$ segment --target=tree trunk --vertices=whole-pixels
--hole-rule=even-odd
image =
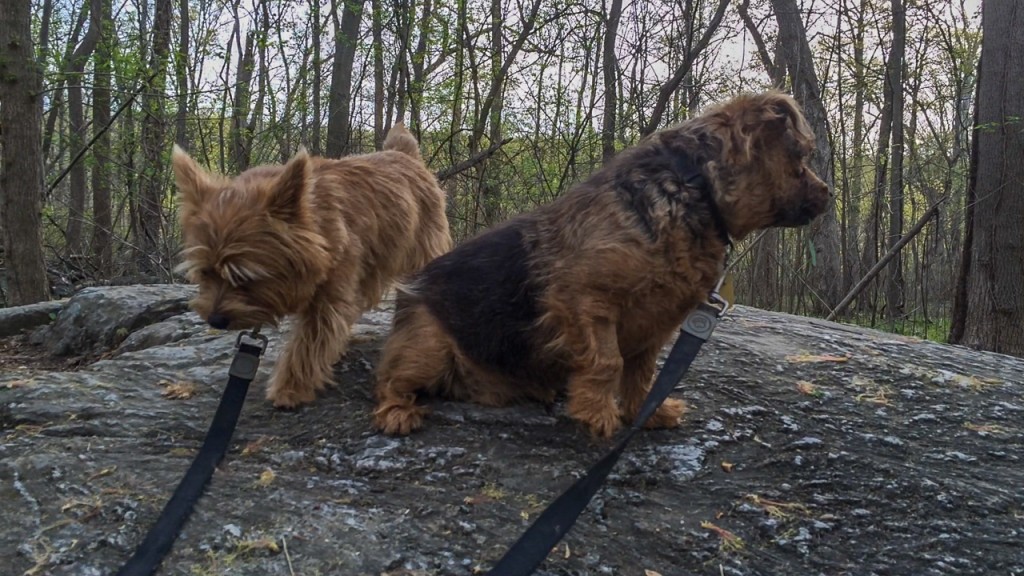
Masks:
[[[818,175],[830,188],[834,190],[834,170],[832,149],[829,139],[829,129],[819,83],[814,67],[812,55],[796,0],[772,0],[779,29],[778,44],[780,55],[788,71],[794,96],[802,106],[805,116],[816,136],[816,153],[812,161],[812,167]],[[822,301],[815,300],[814,308],[820,312],[835,306],[841,298],[841,256],[839,250],[839,229],[834,201],[830,203],[829,210],[811,224],[810,231],[817,257],[817,265],[811,269],[811,284],[816,287],[815,292]]]
[[[978,149],[974,213],[971,221],[972,243],[964,248],[972,252],[968,262],[966,311],[963,343],[973,347],[1024,357],[1024,162],[1020,161],[1024,145],[1021,112],[1024,108],[1024,7],[1015,2],[987,2],[982,5],[983,34],[978,105],[978,115],[975,122]]]
[[[4,255],[7,266],[7,305],[20,305],[43,301],[49,297],[42,245],[41,220],[41,195],[43,183],[41,133],[41,71],[33,50],[31,19],[31,3],[23,0],[0,0],[0,79],[0,145],[2,152],[0,159],[0,229],[2,230]]]
[[[903,72],[905,45],[905,13],[902,0],[892,0],[893,30],[892,46],[887,64],[886,79],[892,94],[891,133],[891,159],[889,163],[889,226],[886,246],[889,250],[899,241],[903,231],[903,211],[904,207],[903,192],[904,124]],[[888,267],[885,288],[886,312],[889,319],[893,320],[903,316],[904,310],[905,289],[903,275],[903,263],[901,255],[898,251]]]
[[[322,76],[321,23],[320,0],[310,0],[309,7],[312,20],[312,49],[313,53],[312,60],[311,96],[312,102],[312,127],[310,139],[310,152],[314,155],[321,155],[323,147],[322,140]],[[382,49],[379,45],[375,45],[374,50]],[[376,18],[376,8],[374,8]]]
[[[342,13],[340,22],[335,18],[335,49],[328,108],[328,118],[326,155],[335,159],[350,153],[351,139],[351,121],[350,112],[352,97],[352,73],[356,48],[358,44],[359,32],[364,0],[344,0]]]
[[[69,78],[67,83],[68,101],[68,113],[71,166],[69,176],[69,192],[68,217],[66,231],[66,253],[73,258],[83,255],[83,233],[85,212],[87,171],[84,163],[74,160],[81,151],[86,139],[86,128],[84,114],[83,97],[84,71],[86,63],[94,50],[100,37],[101,15],[100,0],[91,0],[88,7],[83,5],[82,10],[89,11],[89,26],[83,38],[74,51],[69,62]]]
[[[689,74],[693,65],[697,58],[707,47],[723,19],[729,0],[719,0],[716,11],[700,39],[683,55],[682,61],[668,81],[660,87],[652,112],[652,116],[641,130],[641,135],[649,135],[660,127],[664,114],[672,97],[685,77]],[[694,18],[692,11],[688,16]]]
[[[603,63],[604,103],[601,138],[602,146],[602,160],[605,164],[615,155],[615,149],[617,98],[617,81],[618,61],[615,49],[618,29],[622,7],[622,0],[611,0],[611,5],[605,17],[606,22],[603,46]]]
[[[107,128],[111,121],[111,78],[113,49],[115,40],[111,0],[100,0],[99,4],[100,34],[94,60],[93,119],[93,132],[95,140],[92,149],[94,160],[92,168],[92,198],[93,210],[91,252],[93,260],[93,265],[101,277],[108,277],[112,271],[112,245],[111,174],[107,169],[112,162],[110,136]]]
[[[374,144],[375,150],[381,150],[385,134],[384,130],[385,122],[385,82],[383,48],[383,13],[380,0],[372,0],[371,8],[372,12],[371,30],[373,43],[374,107]]]
[[[250,160],[249,139],[247,133],[248,117],[250,109],[250,102],[251,84],[254,67],[254,32],[250,30],[247,34],[243,51],[238,64],[235,91],[232,107],[231,129],[229,137],[231,144],[231,170],[235,173],[239,173],[249,168]]]
[[[177,95],[177,106],[175,120],[175,142],[184,149],[189,150],[187,128],[188,102],[189,91],[188,80],[188,63],[191,56],[189,52],[190,40],[189,0],[179,0],[179,32],[178,49],[175,58],[175,68]]]
[[[166,264],[162,245],[163,203],[166,188],[164,179],[166,119],[164,112],[166,73],[170,41],[171,13],[171,0],[156,0],[153,24],[149,69],[153,74],[142,96],[142,109],[144,113],[140,140],[143,159],[142,174],[135,232],[136,250],[136,263],[141,273],[162,274],[166,272]]]

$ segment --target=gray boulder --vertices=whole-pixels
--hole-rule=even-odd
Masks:
[[[144,285],[86,288],[76,293],[61,310],[54,322],[33,334],[32,341],[44,345],[51,354],[61,356],[100,354],[114,348],[135,331],[188,311],[188,302],[195,294],[195,286],[179,284],[167,285]]]
[[[1024,506],[1024,360],[821,321],[739,307],[718,328],[675,394],[692,407],[680,428],[641,433],[581,518],[542,566],[538,575],[1024,574],[1020,512]],[[367,313],[356,327],[348,355],[335,367],[336,386],[309,406],[293,411],[276,411],[263,399],[264,385],[281,346],[282,333],[268,328],[270,344],[245,406],[229,452],[161,569],[161,574],[467,576],[487,570],[550,502],[608,449],[564,416],[563,403],[495,408],[435,400],[425,429],[405,438],[384,437],[372,430],[373,370],[392,315],[387,306]],[[148,300],[152,309],[176,309],[187,296],[171,287],[162,306],[148,288],[89,298],[118,306],[79,307],[76,326],[102,323],[131,329],[120,353],[73,372],[54,373],[27,368],[0,372],[0,568],[3,574],[111,575],[132,554],[198,450],[220,397],[236,335],[207,329],[193,314],[173,313],[144,329],[132,302]],[[74,349],[100,351],[114,342],[109,329],[88,333],[108,340],[80,344]]]

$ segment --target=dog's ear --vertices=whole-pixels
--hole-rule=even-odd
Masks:
[[[308,197],[312,183],[311,164],[310,158],[305,149],[301,149],[284,167],[281,174],[272,185],[266,207],[271,216],[279,220],[293,223],[301,220],[307,215]]]
[[[175,144],[172,151],[171,162],[177,188],[184,204],[198,207],[203,204],[208,194],[208,183],[209,179],[206,173],[182,148]]]
[[[794,98],[786,94],[777,92],[771,92],[764,95],[765,101],[763,108],[763,121],[766,129],[776,132],[784,132],[792,128],[799,134],[810,134],[810,129],[800,109],[799,105]]]

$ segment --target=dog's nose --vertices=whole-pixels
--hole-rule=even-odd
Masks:
[[[226,329],[230,323],[229,319],[226,315],[219,313],[211,313],[208,318],[207,321],[210,326],[216,329]]]

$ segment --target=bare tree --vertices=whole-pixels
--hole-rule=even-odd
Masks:
[[[163,179],[166,125],[163,103],[170,42],[171,16],[171,0],[156,0],[153,24],[149,68],[152,73],[142,97],[142,108],[145,115],[142,121],[141,146],[144,163],[136,214],[135,230],[136,264],[142,273],[164,273],[162,242],[164,221],[163,206],[165,188]]]
[[[351,142],[351,125],[350,110],[352,99],[352,72],[358,40],[364,0],[342,0],[343,7],[340,22],[337,18],[337,7],[332,0],[332,13],[334,14],[335,48],[328,108],[328,118],[326,154],[330,157],[339,157],[348,153]]]
[[[715,13],[698,41],[693,42],[689,49],[685,51],[683,58],[671,77],[660,87],[650,118],[640,132],[644,135],[651,134],[659,128],[672,97],[676,92],[685,77],[690,74],[693,64],[710,43],[722,20],[730,0],[719,0]],[[688,16],[694,18],[693,11],[691,10]],[[688,39],[688,45],[692,39]],[[689,30],[693,31],[692,25]]]
[[[7,263],[7,304],[20,305],[46,300],[48,295],[47,279],[43,257],[40,213],[43,178],[42,170],[41,121],[41,73],[33,49],[30,2],[19,0],[0,0],[0,79],[0,145],[3,149],[0,158],[0,230],[2,230],[4,255]]]
[[[92,198],[93,210],[91,252],[93,257],[93,265],[102,277],[112,273],[112,250],[111,173],[108,168],[112,160],[110,136],[108,130],[111,120],[111,80],[113,49],[115,40],[111,0],[101,0],[97,3],[100,35],[95,54],[93,79],[93,133],[94,143],[92,149],[94,160],[92,167]]]
[[[888,184],[889,210],[889,227],[886,247],[891,249],[900,239],[903,233],[904,207],[903,191],[904,127],[903,71],[906,38],[905,27],[906,15],[902,0],[891,0],[893,24],[893,33],[891,50],[886,65],[886,82],[891,95],[891,160],[889,164]],[[887,270],[885,287],[886,313],[891,320],[904,315],[904,299],[903,260],[900,252],[897,252]]]
[[[779,56],[785,64],[794,96],[800,103],[816,138],[816,151],[811,163],[815,171],[830,187],[834,189],[834,168],[832,148],[829,138],[830,133],[819,82],[805,28],[795,0],[771,0],[779,27],[778,46]],[[827,212],[811,224],[811,235],[817,255],[817,265],[812,268],[812,278],[817,296],[814,308],[820,311],[833,308],[844,294],[841,284],[841,256],[839,250],[839,230],[834,201]]]
[[[1024,14],[1014,2],[987,2],[982,5],[983,39],[975,127],[977,154],[972,159],[972,169],[975,173],[971,196],[974,203],[964,255],[965,297],[957,300],[962,309],[954,312],[954,318],[963,322],[962,328],[954,325],[953,334],[958,342],[975,347],[1024,357],[1024,164],[1021,160],[1021,152],[1024,148],[1024,133],[1020,111],[1024,109]]]
[[[605,16],[605,26],[603,48],[603,70],[604,104],[601,137],[602,141],[602,156],[603,162],[608,162],[615,153],[615,137],[618,87],[617,82],[618,61],[615,49],[619,23],[621,16],[622,0],[612,0]]]
[[[100,37],[101,19],[100,0],[91,0],[88,6],[83,5],[81,10],[89,12],[89,26],[83,38],[72,54],[69,64],[69,76],[67,84],[71,158],[75,158],[81,151],[86,141],[86,129],[83,102],[83,89],[85,65],[95,48]],[[83,252],[83,234],[86,198],[86,165],[81,162],[74,162],[70,169],[69,178],[69,206],[66,233],[66,250],[70,256],[81,256]]]

